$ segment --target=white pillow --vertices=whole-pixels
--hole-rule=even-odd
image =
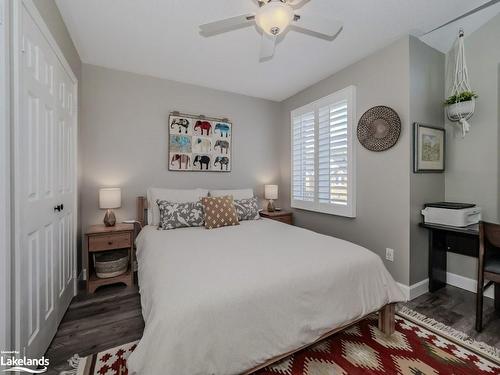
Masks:
[[[147,192],[148,208],[148,224],[158,226],[160,219],[160,214],[158,206],[156,202],[158,200],[163,200],[175,203],[180,203],[197,202],[203,197],[208,197],[208,189],[176,189],[154,188],[149,188]]]
[[[232,190],[210,190],[210,196],[213,197],[221,197],[223,196],[232,195],[234,200],[249,199],[254,197],[253,189],[234,189]]]

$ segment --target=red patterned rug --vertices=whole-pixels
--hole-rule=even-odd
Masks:
[[[462,333],[458,332],[409,310],[396,314],[396,333],[389,338],[384,336],[377,328],[376,314],[335,335],[305,349],[265,369],[259,371],[255,375],[319,375],[370,374],[439,375],[443,374],[466,375],[477,374],[500,375],[500,357],[499,350],[469,339]],[[126,361],[131,352],[135,349],[137,343],[129,343],[106,351],[72,361],[78,375],[127,375]]]

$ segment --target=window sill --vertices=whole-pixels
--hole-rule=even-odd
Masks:
[[[321,205],[317,205],[313,206],[305,204],[298,202],[291,202],[291,208],[303,210],[313,212],[348,218],[356,218],[356,212],[355,208],[351,207],[333,207]]]

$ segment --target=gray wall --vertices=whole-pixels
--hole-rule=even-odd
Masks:
[[[82,121],[80,142],[82,149],[83,181],[81,186],[82,200],[82,227],[102,222],[104,213],[98,209],[98,188],[105,186],[122,186],[122,208],[116,211],[118,220],[136,218],[135,198],[146,193],[147,188],[151,186],[177,188],[205,187],[210,188],[237,188],[252,187],[257,195],[263,196],[263,183],[277,183],[279,178],[278,154],[275,144],[279,136],[278,129],[280,107],[278,103],[170,81],[83,64],[82,70],[83,96],[81,111]],[[175,110],[189,113],[228,117],[233,123],[232,173],[169,172],[167,159],[168,141],[168,113]]]
[[[410,206],[410,143],[411,131],[409,117],[409,38],[406,37],[360,61],[288,99],[282,103],[282,115],[280,137],[281,191],[280,201],[285,208],[290,206],[290,111],[350,85],[357,86],[357,121],[367,109],[377,105],[386,105],[392,107],[400,115],[402,122],[401,138],[393,148],[385,152],[378,153],[367,151],[355,140],[357,156],[357,217],[352,219],[294,209],[296,223],[300,226],[351,241],[371,249],[382,257],[388,269],[397,281],[409,285],[409,246],[410,230],[409,226]],[[388,247],[395,249],[395,263],[385,261],[385,250]]]
[[[414,121],[438,127],[444,127],[444,112],[442,103],[444,98],[445,78],[445,55],[422,42],[416,38],[410,36],[410,115],[412,130]],[[428,278],[428,231],[417,226],[422,220],[420,212],[424,203],[442,201],[445,197],[445,175],[441,173],[413,173],[413,157],[409,167],[410,175],[410,285]],[[410,149],[413,150],[413,137],[410,136]]]
[[[500,14],[465,39],[468,68],[472,87],[479,95],[474,116],[469,121],[472,126],[471,132],[463,139],[458,134],[454,135],[454,127],[448,122],[447,127],[449,134],[447,145],[447,171],[445,177],[446,199],[451,201],[472,202],[482,207],[484,220],[496,222],[500,221],[499,182],[499,111],[498,66],[500,62],[500,50],[499,46],[500,34]],[[471,278],[477,278],[476,260],[472,258],[451,254],[448,259],[448,271]],[[447,80],[446,95],[448,95],[452,82],[453,66],[455,51],[451,51],[447,57]]]

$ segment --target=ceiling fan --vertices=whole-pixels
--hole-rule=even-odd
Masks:
[[[253,14],[247,14],[226,19],[206,24],[200,26],[200,34],[207,37],[246,27],[256,25],[262,32],[262,38],[260,54],[260,60],[271,58],[274,54],[277,38],[288,29],[294,30],[303,33],[328,40],[333,40],[342,29],[342,23],[339,21],[327,19],[318,16],[310,17],[304,17],[294,12],[302,7],[311,0],[252,0],[258,4],[260,8]]]

